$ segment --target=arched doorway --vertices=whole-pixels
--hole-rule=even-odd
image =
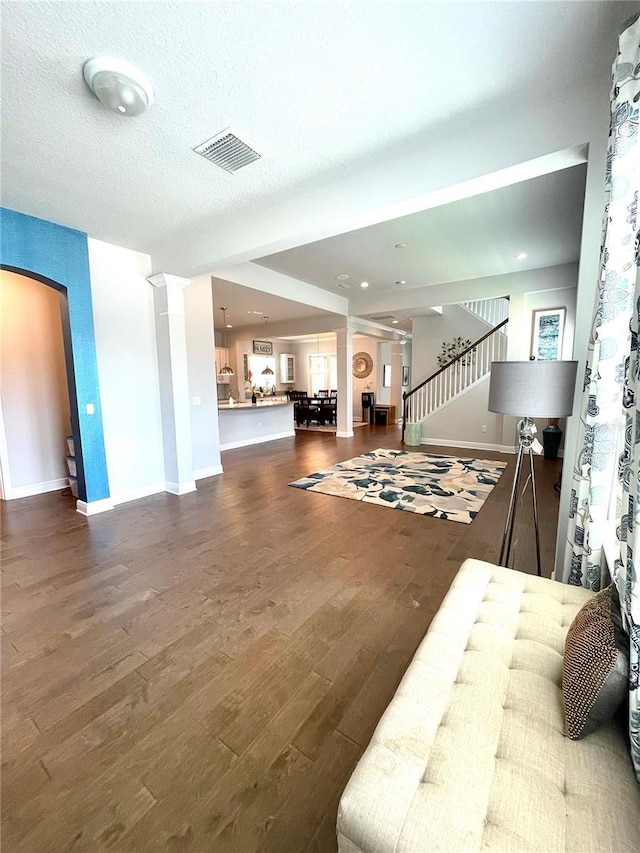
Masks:
[[[72,432],[74,440],[78,480],[78,510],[91,515],[91,504],[108,500],[110,496],[107,472],[98,378],[86,234],[3,208],[0,212],[1,243],[0,268],[33,279],[55,289],[66,297],[61,299],[61,309]]]
[[[68,469],[65,457],[67,453],[67,438],[71,432],[70,407],[60,304],[67,296],[31,278],[0,270],[0,350],[2,365],[2,418],[0,448],[0,466],[3,499],[16,498],[60,490],[67,485]],[[70,459],[72,469],[75,460]]]

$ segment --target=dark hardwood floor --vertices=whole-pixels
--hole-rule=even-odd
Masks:
[[[224,475],[199,482],[197,492],[179,498],[163,493],[86,520],[74,511],[74,501],[56,493],[2,504],[3,660],[2,735],[2,836],[5,853],[57,853],[61,851],[211,851],[299,853],[335,851],[336,809],[341,792],[462,561],[469,556],[496,562],[515,457],[505,456],[510,466],[472,525],[447,522],[286,487],[291,480],[377,447],[401,448],[399,429],[366,427],[347,440],[319,432],[223,454]],[[536,460],[546,574],[551,572],[558,499],[553,487],[561,463]],[[528,506],[517,532],[516,565],[525,571],[536,570]],[[450,449],[451,454],[499,459],[501,454]]]

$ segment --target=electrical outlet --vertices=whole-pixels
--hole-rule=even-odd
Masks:
[[[486,433],[487,432],[487,428],[486,425],[482,425],[481,427],[481,431],[482,433]]]

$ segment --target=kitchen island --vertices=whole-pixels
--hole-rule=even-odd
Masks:
[[[283,399],[261,398],[254,404],[247,402],[234,403],[231,407],[227,401],[219,401],[218,406],[219,419],[220,449],[222,451],[251,445],[287,437],[294,436],[293,402]]]

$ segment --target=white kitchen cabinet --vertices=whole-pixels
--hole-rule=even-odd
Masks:
[[[280,355],[280,379],[283,384],[291,384],[295,383],[295,355],[284,353]]]

